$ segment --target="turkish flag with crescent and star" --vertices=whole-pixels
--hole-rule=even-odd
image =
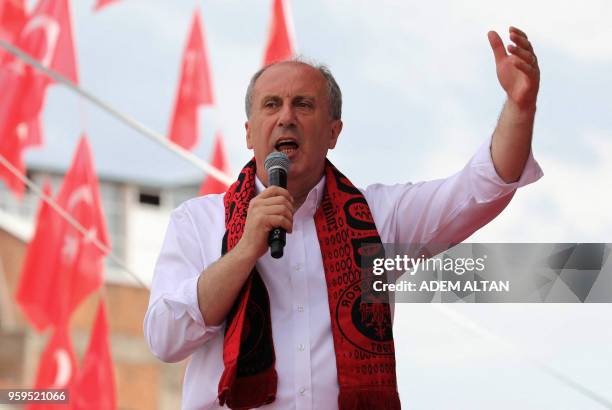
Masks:
[[[88,347],[83,359],[80,370],[71,392],[71,409],[76,410],[112,410],[116,409],[116,395],[114,371],[109,342],[109,331],[104,300],[100,299],[97,313],[91,333]]]
[[[77,364],[70,337],[67,323],[62,323],[55,328],[51,337],[45,349],[40,357],[34,389],[65,389],[69,390],[68,396],[70,396],[73,384],[77,375]],[[68,405],[41,403],[27,405],[26,410],[41,410],[69,408]]]
[[[292,57],[295,49],[293,31],[289,11],[288,3],[285,3],[284,0],[273,0],[272,15],[269,28],[269,33],[264,58],[264,66],[279,61],[285,60]]]
[[[42,221],[43,210],[39,212],[39,219],[36,235],[29,245],[17,295],[17,300],[36,329],[40,331],[51,325],[61,323],[69,317],[82,300],[102,285],[103,279],[103,259],[106,253],[94,245],[95,240],[106,247],[110,248],[101,202],[97,177],[94,170],[91,149],[86,137],[82,136],[71,165],[66,174],[56,200],[59,205],[87,230],[85,236],[53,210],[46,213],[49,222]]]
[[[210,105],[214,104],[211,78],[208,61],[207,51],[204,40],[200,13],[196,10],[193,15],[189,38],[182,59],[182,65],[179,86],[172,116],[168,138],[185,149],[190,150],[198,143],[198,106],[203,105]]]
[[[212,156],[210,163],[213,166],[228,175],[231,173],[229,161],[225,150],[222,133],[219,130],[216,134],[214,144]],[[207,175],[200,188],[199,195],[214,194],[224,193],[228,187],[228,185],[209,175]]]
[[[28,146],[42,144],[39,119],[44,102],[47,86],[53,82],[51,78],[12,55],[5,54],[0,64],[0,89],[4,93],[0,102],[0,153],[20,171],[24,174],[23,150]],[[40,0],[36,7],[21,26],[19,32],[13,39],[13,44],[47,67],[58,72],[73,82],[78,83],[75,53],[69,4],[69,0]],[[0,167],[0,176],[17,197],[22,197],[24,189],[23,182],[4,167]]]

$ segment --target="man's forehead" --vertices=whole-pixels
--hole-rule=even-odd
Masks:
[[[319,70],[303,63],[297,62],[283,62],[274,65],[266,69],[257,80],[255,84],[254,90],[260,97],[266,95],[278,95],[282,96],[290,94],[310,95],[314,96],[322,90],[325,83],[325,79]]]

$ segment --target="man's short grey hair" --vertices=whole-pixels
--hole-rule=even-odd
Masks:
[[[329,103],[330,115],[332,119],[337,120],[341,119],[342,103],[342,96],[340,88],[328,67],[326,65],[317,63],[300,56],[287,60],[281,61],[267,65],[256,72],[251,78],[246,92],[245,101],[245,108],[247,119],[250,118],[253,100],[253,96],[255,84],[258,79],[267,69],[276,64],[288,62],[293,62],[305,64],[319,71],[324,77],[327,83]]]

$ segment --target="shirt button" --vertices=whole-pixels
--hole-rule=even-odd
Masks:
[[[306,389],[303,387],[302,386],[299,390],[300,395],[304,396],[303,395],[305,394]]]
[[[302,305],[298,305],[297,307],[297,311],[299,312],[303,312],[304,311],[304,307]]]
[[[299,344],[298,346],[298,350],[301,351],[303,351],[305,348],[304,344]]]
[[[299,264],[296,264],[294,268],[296,272],[297,271],[300,271],[302,269],[302,265],[298,263]]]

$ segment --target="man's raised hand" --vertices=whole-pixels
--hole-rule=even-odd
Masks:
[[[488,38],[495,57],[496,69],[498,79],[502,87],[507,94],[509,100],[522,110],[535,109],[540,79],[540,72],[537,58],[526,34],[521,30],[512,26],[509,28],[510,40],[515,44],[509,44],[507,47],[509,54],[507,54],[502,40],[498,34],[494,31],[488,32]]]

